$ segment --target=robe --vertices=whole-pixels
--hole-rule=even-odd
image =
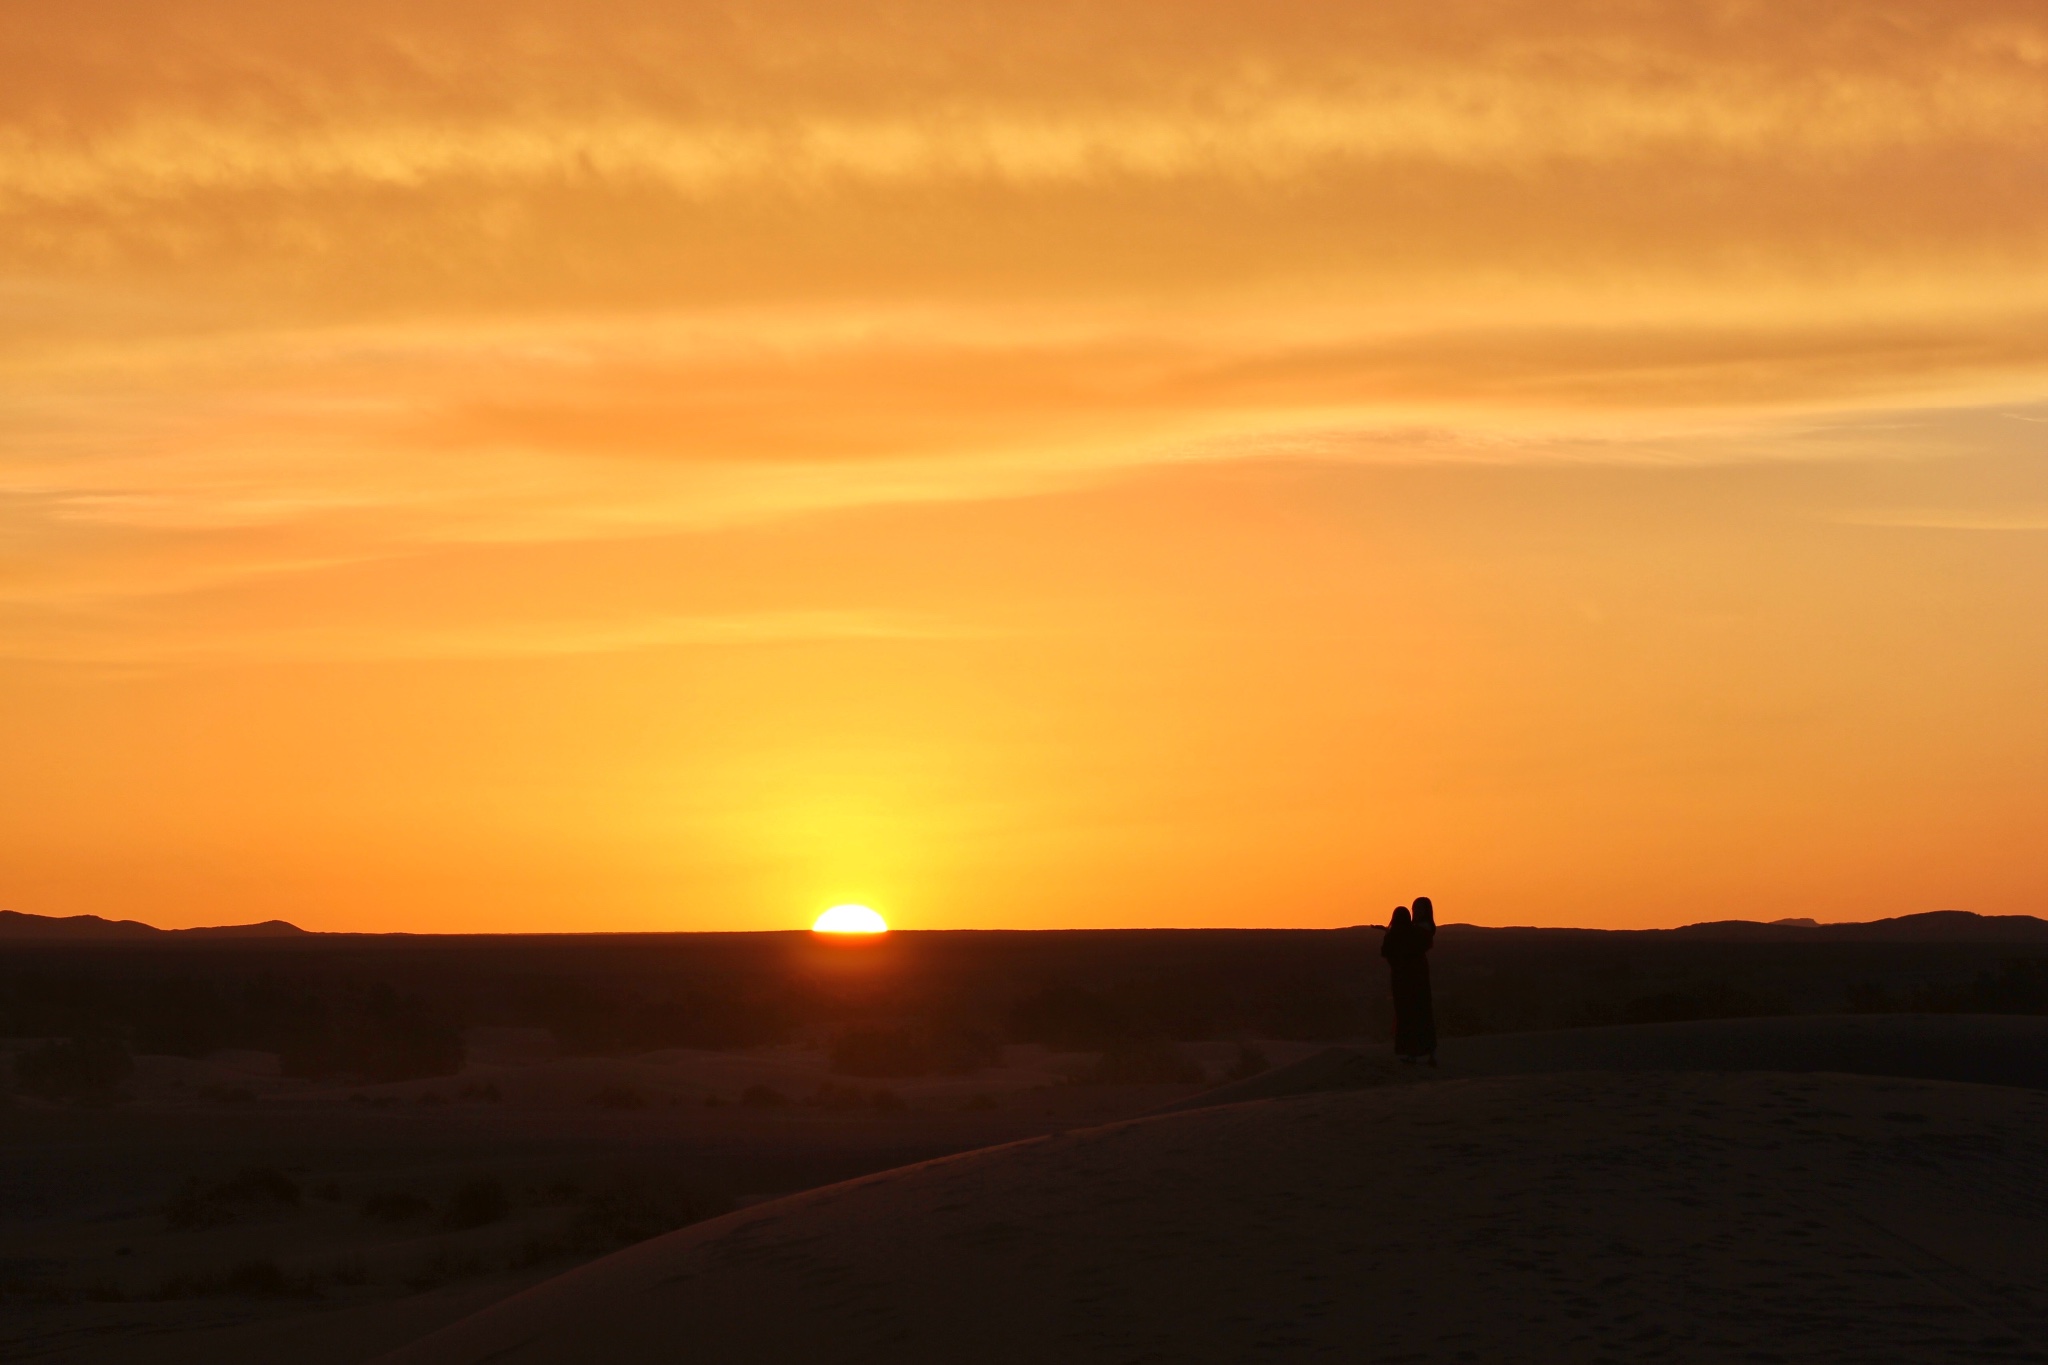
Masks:
[[[1434,925],[1397,924],[1386,929],[1380,951],[1389,963],[1395,1019],[1394,1052],[1405,1057],[1433,1055],[1437,1048],[1427,953],[1433,942]]]

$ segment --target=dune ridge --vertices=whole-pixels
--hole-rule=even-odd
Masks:
[[[983,1149],[765,1203],[637,1246],[525,1291],[385,1358],[386,1365],[539,1365],[580,1360],[881,1361],[1432,1359],[2039,1360],[2048,1349],[2048,1197],[2037,1177],[2048,1157],[2048,1094],[2030,1089],[1876,1075],[1614,1071],[1464,1077],[1215,1105]]]

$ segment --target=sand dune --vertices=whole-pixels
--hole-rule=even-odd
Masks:
[[[335,1085],[282,1076],[276,1054],[222,1051],[206,1059],[139,1056],[117,1102],[81,1106],[0,1093],[0,1359],[83,1365],[248,1361],[355,1365],[594,1256],[727,1209],[938,1156],[1130,1116],[1193,1088],[1184,1084],[1070,1085],[1060,1068],[1089,1058],[1009,1047],[1004,1064],[967,1075],[873,1080],[836,1075],[819,1049],[671,1050],[630,1058],[559,1058],[538,1039],[501,1037],[491,1059],[456,1076],[374,1085]],[[458,1213],[464,1192],[495,1185],[499,1203]],[[1235,1045],[1195,1045],[1221,1071]],[[778,1106],[747,1103],[753,1085],[786,1097]],[[1283,1065],[1312,1047],[1273,1048]],[[901,1104],[873,1103],[885,1089]]]
[[[1887,1016],[1735,1020],[1448,1039],[1439,1070],[1399,1066],[1384,1049],[1260,1043],[1271,1069],[1226,1087],[1069,1085],[1089,1058],[1013,1046],[1000,1069],[886,1082],[903,1107],[811,1102],[848,1086],[817,1049],[671,1050],[630,1058],[563,1058],[538,1038],[504,1036],[462,1077],[338,1088],[280,1076],[269,1053],[137,1059],[132,1103],[82,1108],[20,1098],[0,1112],[9,1163],[0,1253],[12,1296],[0,1356],[76,1364],[282,1359],[348,1365],[457,1323],[401,1360],[632,1360],[1277,1359],[1403,1355],[1428,1359],[2045,1359],[2043,1226],[2048,1020],[2020,1017]],[[183,1224],[170,1211],[255,1168],[289,1172],[297,1202],[223,1205]],[[503,1184],[503,1212],[474,1228],[450,1222],[458,1193],[482,1179]],[[251,1262],[275,1262],[287,1293],[245,1294],[221,1278]],[[578,1260],[736,1204],[739,1210],[569,1271]],[[1184,1047],[1216,1076],[1242,1060],[1234,1042]],[[370,1216],[370,1199],[414,1195],[406,1217]],[[757,1084],[789,1096],[779,1108],[739,1102]],[[201,1288],[169,1298],[160,1287],[182,1275]],[[673,1217],[681,1195],[714,1197]]]
[[[645,1243],[535,1287],[385,1358],[389,1365],[545,1365],[552,1362],[724,1361],[1771,1360],[2043,1360],[2048,1346],[2048,1095],[2034,1090],[1869,1076],[1613,1071],[1453,1079],[1225,1105],[1043,1137],[891,1171],[761,1205]]]
[[[1892,1014],[1731,1019],[1533,1032],[1451,1040],[1443,1054],[1463,1074],[1525,1074],[1573,1069],[1826,1071],[2048,1088],[2048,1018],[2036,1016]]]

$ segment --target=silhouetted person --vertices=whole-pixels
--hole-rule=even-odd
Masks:
[[[1415,898],[1412,904],[1412,917],[1418,953],[1415,963],[1418,986],[1414,1012],[1417,1022],[1417,1055],[1426,1057],[1430,1065],[1434,1066],[1437,1040],[1429,966],[1426,956],[1433,946],[1436,927],[1431,898],[1425,896]]]
[[[1435,929],[1432,906],[1427,897],[1416,900],[1414,914],[1405,906],[1396,909],[1383,936],[1381,951],[1389,963],[1395,1019],[1394,1050],[1403,1062],[1411,1062],[1422,1056],[1435,1065],[1436,1035],[1426,954],[1432,945]]]
[[[1413,927],[1421,949],[1425,954],[1433,945],[1433,939],[1436,927],[1433,914],[1433,904],[1429,897],[1416,897],[1413,902],[1412,917]]]

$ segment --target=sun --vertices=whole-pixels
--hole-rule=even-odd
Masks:
[[[855,904],[844,904],[829,908],[818,917],[812,927],[814,932],[837,934],[879,934],[888,931],[888,925],[878,913],[867,906]]]

